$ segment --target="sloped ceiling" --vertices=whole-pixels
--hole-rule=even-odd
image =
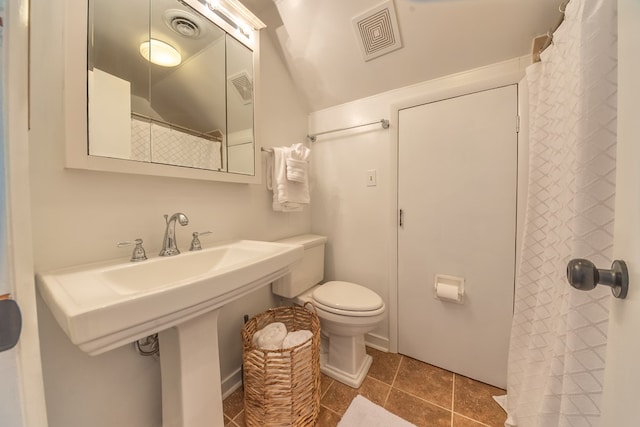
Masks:
[[[545,34],[556,25],[561,15],[559,11],[560,0],[394,0],[403,48],[369,61],[362,59],[351,19],[380,4],[381,0],[243,0],[244,4],[267,24],[262,37],[269,36],[279,51],[311,112],[401,87],[510,59],[531,53],[532,39],[538,35]]]

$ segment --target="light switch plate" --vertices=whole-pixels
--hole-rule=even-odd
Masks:
[[[369,186],[376,186],[377,184],[376,171],[375,169],[371,169],[366,171],[366,185]]]

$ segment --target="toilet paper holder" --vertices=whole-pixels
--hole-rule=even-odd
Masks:
[[[462,277],[440,274],[436,274],[434,278],[434,298],[444,301],[460,304],[464,303],[465,290],[464,289],[465,279]]]

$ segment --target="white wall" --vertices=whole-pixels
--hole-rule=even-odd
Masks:
[[[159,251],[164,230],[164,214],[182,211],[190,218],[189,227],[177,227],[177,239],[181,248],[187,248],[193,231],[211,230],[214,234],[201,239],[204,246],[216,240],[239,238],[270,240],[310,231],[310,213],[275,213],[271,211],[271,197],[263,185],[247,185],[64,169],[63,62],[63,8],[55,2],[36,2],[31,4],[31,128],[29,137],[32,216],[35,271],[45,271],[75,264],[128,256],[130,249],[118,249],[115,242],[141,237],[149,254]],[[89,357],[71,344],[40,299],[39,304],[39,323],[49,424],[53,427],[134,427],[159,426],[161,421],[159,364],[155,359],[139,357],[129,345],[95,357]],[[295,90],[270,41],[264,36],[261,57],[262,86],[258,105],[257,138],[267,147],[301,140],[307,132],[307,113],[298,100]],[[227,307],[221,313],[219,325],[222,378],[236,374],[241,362],[240,330],[244,313],[252,315],[269,307],[272,303],[269,288],[265,288]]]
[[[329,236],[326,255],[325,280],[339,280],[352,281],[368,287],[381,295],[387,306],[388,319],[366,339],[370,344],[395,351],[395,302],[397,281],[396,248],[396,185],[397,180],[396,119],[398,105],[411,105],[415,101],[428,102],[509,83],[517,83],[523,75],[523,69],[529,62],[528,56],[514,60],[403,88],[312,113],[309,119],[310,133],[319,132],[375,121],[382,118],[391,119],[391,128],[385,131],[378,125],[320,136],[313,146],[311,160],[315,178],[312,182],[312,232]],[[366,186],[366,173],[372,169],[376,170],[377,186]]]

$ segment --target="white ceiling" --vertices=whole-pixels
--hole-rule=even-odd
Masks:
[[[351,19],[380,4],[382,0],[242,0],[245,5],[267,24],[262,37],[269,36],[279,50],[310,111],[314,111],[401,87],[529,54],[534,36],[547,33],[558,21],[560,0],[394,0],[403,47],[384,56],[365,62],[360,53]]]

